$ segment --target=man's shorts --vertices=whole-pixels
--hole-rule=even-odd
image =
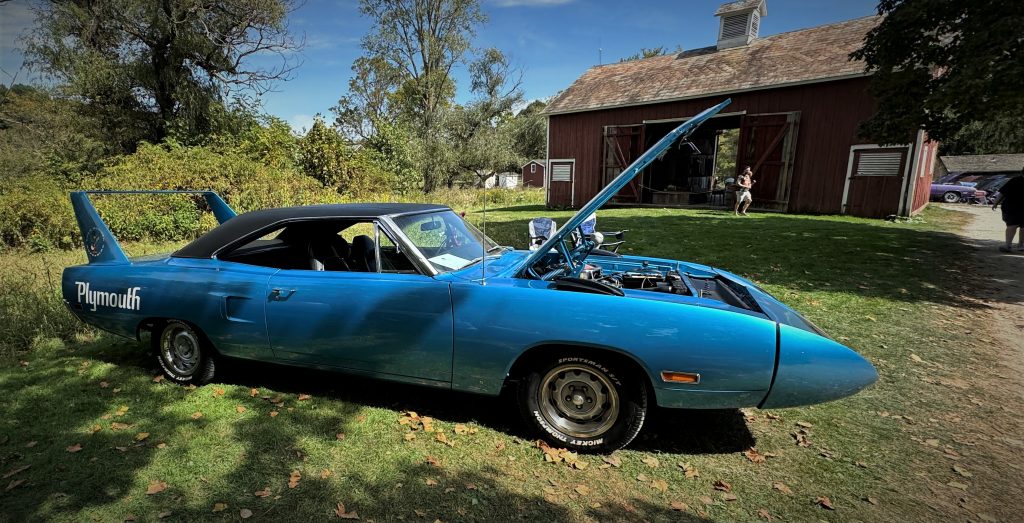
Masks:
[[[752,198],[750,190],[738,190],[736,194],[737,201],[741,203],[745,201],[748,202],[752,202]]]

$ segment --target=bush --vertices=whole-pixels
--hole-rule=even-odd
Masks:
[[[0,244],[7,246],[29,246],[37,250],[42,250],[53,247],[68,248],[77,243],[78,231],[66,187],[54,178],[36,174],[24,177],[14,177],[7,180],[0,189]]]

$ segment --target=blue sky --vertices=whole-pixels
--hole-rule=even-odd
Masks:
[[[474,45],[478,47],[496,47],[511,56],[513,63],[523,70],[523,91],[527,100],[548,98],[571,84],[586,69],[599,63],[599,47],[605,64],[637,52],[641,47],[698,48],[715,43],[719,20],[712,15],[723,0],[596,0],[481,0],[489,22],[479,29]],[[359,40],[371,26],[359,13],[357,0],[308,0],[291,16],[291,30],[306,40],[306,46],[300,54],[301,66],[293,73],[294,79],[277,85],[277,91],[263,96],[264,111],[289,121],[295,128],[308,127],[316,113],[326,114],[347,87],[351,64],[360,54]],[[760,32],[762,36],[874,14],[877,0],[767,0],[768,15],[762,21]],[[0,8],[0,81],[10,84],[10,75],[22,63],[16,37],[33,22],[26,0],[17,0]],[[464,70],[458,71],[460,101],[468,97]]]

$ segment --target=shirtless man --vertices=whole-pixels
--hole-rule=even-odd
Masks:
[[[752,178],[753,173],[748,165],[736,181],[738,187],[736,194],[734,209],[734,214],[738,216],[740,215],[747,216],[747,210],[752,202],[752,198],[750,190],[755,182]]]

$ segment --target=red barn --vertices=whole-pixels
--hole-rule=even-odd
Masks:
[[[548,104],[547,202],[550,207],[580,207],[644,151],[675,126],[705,108],[730,97],[733,103],[690,138],[694,147],[676,147],[646,170],[616,196],[615,203],[637,205],[731,207],[733,194],[725,188],[745,165],[755,171],[754,208],[787,212],[845,214],[869,217],[915,214],[926,205],[936,148],[923,131],[907,129],[907,144],[885,145],[868,143],[857,135],[858,125],[872,115],[876,104],[867,91],[869,79],[862,63],[849,60],[849,54],[860,47],[866,34],[881,20],[874,16],[758,38],[759,21],[767,12],[764,0],[742,0],[722,5],[714,14],[720,18],[717,45],[669,55],[599,66],[591,68]]]
[[[522,173],[523,187],[545,187],[545,162],[542,160],[532,160],[521,167]]]

